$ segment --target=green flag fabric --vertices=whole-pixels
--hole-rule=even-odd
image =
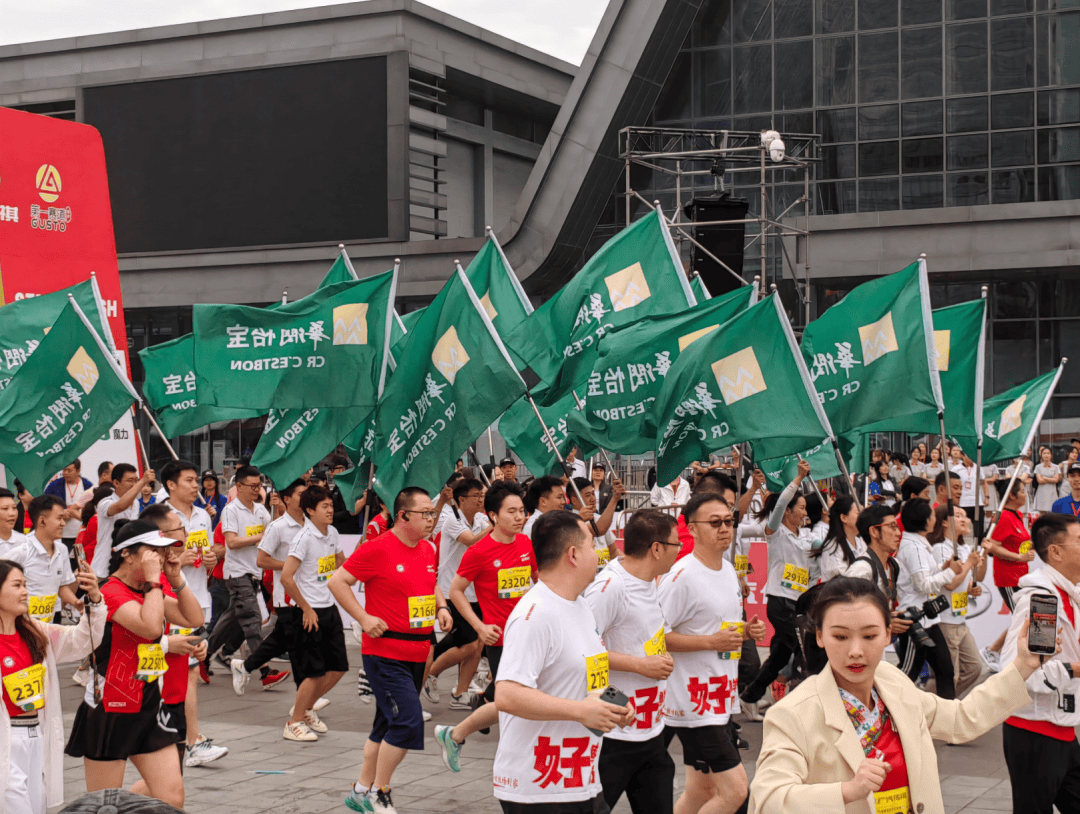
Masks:
[[[982,459],[985,464],[1017,458],[1023,451],[1029,451],[1040,422],[1063,371],[1064,361],[1059,367],[986,400],[982,407]],[[977,438],[960,436],[956,440],[972,451],[977,443]]]
[[[494,238],[490,237],[465,270],[465,274],[499,335],[505,336],[522,324],[533,311],[532,306]],[[527,364],[511,350],[511,357],[520,370]]]
[[[832,436],[829,422],[819,402],[784,311],[775,292],[691,344],[674,363],[657,398],[657,415],[662,418],[656,440],[658,483],[669,483],[694,460],[706,460],[711,452],[740,442],[753,441],[756,458],[766,460],[807,450]]]
[[[511,406],[499,421],[498,430],[509,448],[514,451],[526,466],[531,474],[537,477],[548,474],[562,474],[558,459],[531,406],[526,399],[520,399]],[[564,459],[574,445],[583,445],[568,433],[568,417],[578,413],[578,408],[572,393],[549,407],[539,407],[540,412],[560,452]],[[585,444],[579,459],[587,458],[596,452],[595,445]]]
[[[416,325],[422,317],[427,307],[426,305],[425,307],[409,312],[400,317],[404,331],[411,331]]]
[[[375,447],[371,458],[376,466],[375,489],[386,503],[391,503],[402,488],[416,485],[434,494],[442,488],[458,457],[515,400],[525,395],[525,386],[463,271],[457,270],[415,326],[407,333],[401,353],[395,354],[399,362],[374,413]]]
[[[371,408],[375,405],[384,349],[383,345],[396,279],[393,270],[364,280],[335,283],[304,298],[272,310],[239,305],[195,305],[193,311],[194,367],[200,403],[252,409],[327,407]]]
[[[324,289],[335,284],[345,282],[352,282],[358,279],[344,250],[342,250],[320,283],[317,290]]]
[[[713,298],[707,289],[699,274],[695,274],[690,281],[690,287],[699,304]]]
[[[507,346],[532,369],[542,383],[533,390],[539,403],[549,406],[585,383],[595,364],[599,342],[607,332],[649,316],[682,311],[696,303],[661,212],[654,210],[609,240],[561,290],[506,335]]]
[[[87,315],[85,321],[69,302],[26,362],[22,364],[0,396],[0,461],[14,473],[32,494],[41,494],[51,477],[78,457],[111,428],[136,399],[134,392]]]
[[[358,426],[367,416],[349,408],[313,408],[298,410],[273,410],[268,414],[262,435],[250,462],[280,488],[295,480],[321,460]]]
[[[937,411],[943,409],[940,382],[933,362],[935,351],[925,262],[920,259],[903,270],[858,286],[804,330],[801,346],[806,365],[834,432],[843,436],[855,431],[935,431]],[[933,426],[923,426],[926,414],[934,413]]]
[[[757,467],[765,476],[767,488],[771,491],[781,491],[796,477],[800,456],[811,465],[811,476],[814,480],[818,480],[841,476],[842,474],[835,456],[832,443],[827,441],[803,452],[799,455],[786,456],[778,459],[759,461]]]
[[[172,438],[195,431],[211,423],[253,418],[263,414],[260,410],[228,408],[199,404],[195,375],[193,369],[194,340],[190,333],[176,339],[140,350],[139,354],[145,373],[142,390],[145,401],[154,412],[165,437]]]
[[[601,339],[595,363],[586,383],[578,392],[584,403],[584,411],[570,410],[567,420],[570,435],[609,451],[624,454],[639,454],[653,451],[659,419],[655,409],[656,400],[671,366],[691,343],[710,333],[753,303],[756,295],[753,286],[746,286],[722,296],[706,301],[680,313],[648,317],[607,334]],[[575,407],[572,396],[567,409]]]

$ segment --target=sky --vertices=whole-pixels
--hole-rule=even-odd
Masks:
[[[0,0],[0,45],[29,42],[163,25],[241,16],[315,6],[336,5],[335,0],[184,0],[178,4],[162,0]],[[425,0],[427,5],[574,64],[580,64],[607,4],[607,0]]]

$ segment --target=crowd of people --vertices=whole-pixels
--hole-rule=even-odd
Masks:
[[[646,507],[630,509],[622,482],[572,456],[565,473],[520,480],[514,459],[476,471],[459,465],[439,495],[406,487],[388,505],[370,491],[349,507],[332,480],[347,464],[337,457],[291,484],[270,484],[254,466],[240,465],[226,494],[217,474],[171,459],[157,472],[125,463],[102,466],[92,484],[74,461],[37,497],[0,489],[0,715],[0,799],[10,814],[40,814],[63,799],[63,754],[83,759],[87,791],[121,787],[128,760],[142,778],[131,790],[183,808],[185,769],[222,759],[229,751],[200,732],[197,690],[219,673],[242,696],[253,675],[268,689],[292,677],[296,689],[281,738],[303,745],[330,731],[319,714],[339,680],[355,669],[360,700],[375,708],[357,779],[343,801],[352,811],[394,814],[393,775],[410,751],[423,750],[443,674],[451,674],[449,707],[463,717],[430,733],[448,771],[460,772],[471,739],[497,732],[493,793],[507,814],[605,814],[625,795],[634,814],[720,814],[805,811],[944,812],[932,739],[963,742],[1001,725],[1015,812],[1080,811],[1080,748],[1075,735],[1080,645],[1075,613],[1080,606],[1080,440],[1058,465],[1046,448],[1038,463],[978,469],[959,445],[917,446],[907,455],[874,449],[869,478],[819,486],[805,460],[785,489],[769,492],[764,475],[737,454],[693,465],[689,476],[652,488]],[[993,561],[993,582],[1013,619],[997,641],[980,652],[965,620]],[[1027,647],[1029,610],[1036,593],[1058,602],[1058,652],[1034,656]],[[85,691],[66,740],[60,703],[61,664],[72,664]],[[750,782],[739,720],[764,720],[760,757]],[[762,586],[772,635],[764,663],[757,653],[770,628],[745,608],[752,582]],[[671,741],[679,741],[686,786],[676,801]],[[767,573],[755,576],[749,551],[756,542],[768,550]],[[361,661],[349,665],[348,628],[360,643]],[[342,537],[355,534],[361,542],[349,553]],[[895,667],[883,654],[895,644]],[[269,666],[285,657],[289,670]]]

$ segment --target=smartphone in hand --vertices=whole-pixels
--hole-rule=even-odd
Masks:
[[[1032,654],[1053,656],[1057,651],[1057,627],[1058,597],[1051,594],[1036,594],[1031,597],[1028,636],[1028,649]]]

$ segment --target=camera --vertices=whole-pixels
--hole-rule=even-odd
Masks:
[[[907,608],[897,616],[912,623],[908,631],[917,645],[924,647],[936,647],[936,643],[931,639],[925,630],[919,623],[923,618],[935,618],[950,606],[949,599],[946,595],[939,595],[924,602],[921,608],[913,606]]]

